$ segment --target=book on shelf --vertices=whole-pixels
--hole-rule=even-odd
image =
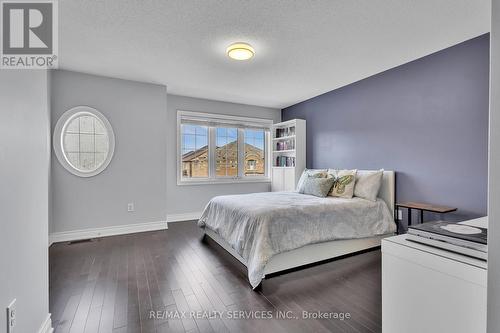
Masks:
[[[295,157],[285,156],[278,156],[276,159],[276,165],[274,166],[281,167],[294,167],[295,165]]]
[[[282,137],[286,137],[295,135],[295,128],[294,126],[292,127],[280,128],[276,128],[276,133],[275,137],[278,138]]]
[[[284,141],[278,142],[276,144],[276,150],[279,151],[287,150],[291,150],[295,149],[295,145],[293,140],[286,140],[288,141]]]

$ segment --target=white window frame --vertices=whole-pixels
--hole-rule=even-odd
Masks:
[[[106,117],[100,111],[88,106],[78,106],[68,110],[60,117],[55,126],[53,136],[53,148],[56,156],[61,165],[68,171],[74,175],[81,177],[92,177],[97,175],[104,171],[108,166],[113,158],[115,146],[115,137],[112,126]],[[108,154],[102,164],[97,168],[93,170],[87,171],[79,169],[69,162],[63,147],[63,135],[68,124],[74,119],[83,115],[88,115],[99,119],[106,129],[108,137]]]
[[[177,110],[177,185],[193,185],[216,184],[247,183],[255,183],[270,182],[271,178],[270,174],[271,168],[271,139],[270,130],[274,120],[268,119],[243,117],[220,114],[215,114],[200,112]],[[191,118],[201,122],[205,122],[208,127],[208,158],[209,170],[207,178],[182,178],[182,133],[181,131],[182,119]],[[228,176],[216,176],[215,145],[216,147],[216,123],[227,125],[228,127],[233,123],[238,130],[238,174],[236,177]],[[244,139],[244,134],[245,128],[261,128],[265,130],[265,141],[264,145],[265,163],[265,176],[245,176],[244,153],[245,144]]]

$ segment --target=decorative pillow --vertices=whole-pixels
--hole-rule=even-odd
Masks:
[[[304,182],[304,191],[301,193],[312,195],[319,197],[326,197],[333,185],[334,181],[334,177],[324,178],[320,178],[316,175],[312,175],[307,177]]]
[[[354,194],[355,180],[357,169],[351,170],[337,170],[329,169],[328,173],[332,175],[334,180],[334,183],[328,195],[335,197],[348,198],[352,198]]]
[[[378,194],[382,184],[383,175],[384,169],[369,171],[366,170],[362,171],[358,171],[356,175],[356,181],[354,191],[354,196],[363,198],[372,201],[376,201]]]
[[[314,176],[317,178],[325,178],[329,175],[328,174],[326,169],[304,169],[304,170],[297,184],[296,191],[300,193],[304,193],[304,183],[306,179],[310,176]]]

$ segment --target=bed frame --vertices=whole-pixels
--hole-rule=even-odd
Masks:
[[[305,266],[352,254],[360,253],[372,249],[380,247],[381,240],[395,234],[386,234],[373,237],[357,239],[338,240],[308,245],[297,249],[281,253],[271,258],[264,270],[264,278],[276,275]],[[395,215],[395,193],[396,175],[394,171],[384,171],[382,185],[379,193],[379,197],[386,202],[394,217]],[[223,248],[244,265],[247,266],[246,262],[228,243],[212,230],[205,228],[205,235],[209,237]]]

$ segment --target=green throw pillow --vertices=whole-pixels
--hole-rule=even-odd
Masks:
[[[319,178],[314,176],[310,176],[305,179],[304,184],[304,191],[301,193],[312,195],[319,197],[326,197],[328,194],[334,183],[334,178],[330,177],[331,178]]]

